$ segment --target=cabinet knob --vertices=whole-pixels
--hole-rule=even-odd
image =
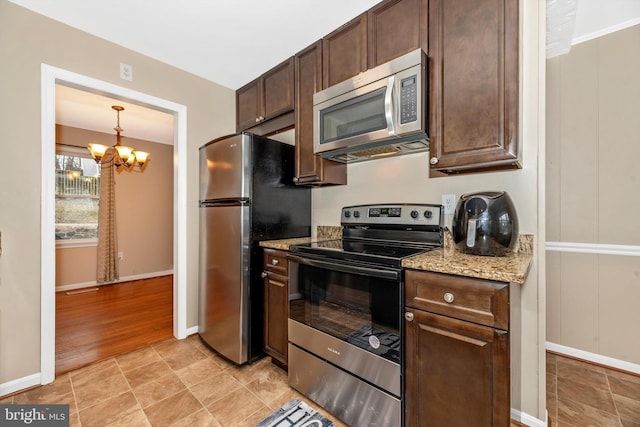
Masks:
[[[412,321],[414,320],[414,314],[410,312],[406,312],[404,316],[406,320],[411,322]]]
[[[298,177],[294,177],[293,180],[294,184],[295,183],[299,182],[299,178]]]
[[[432,165],[436,165],[438,162],[438,158],[436,157],[432,157],[430,160],[430,164]]]
[[[277,259],[272,259],[272,266],[273,264],[275,266],[279,264],[279,260]]]
[[[260,117],[256,117],[255,120],[256,124],[257,123],[260,121]]]
[[[267,273],[263,271],[261,274],[262,279],[263,278],[266,278],[267,277]]]
[[[444,301],[448,303],[452,303],[453,302],[455,298],[453,294],[448,292],[444,294]]]

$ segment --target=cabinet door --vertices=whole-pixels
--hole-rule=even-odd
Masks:
[[[371,8],[368,12],[367,20],[368,38],[367,42],[368,48],[368,67],[372,68],[421,47],[428,55],[428,0],[386,0]]]
[[[237,131],[241,131],[256,125],[258,122],[263,110],[262,101],[261,86],[260,79],[256,79],[236,91],[236,111]]]
[[[301,184],[346,184],[346,164],[325,160],[320,156],[314,154],[313,143],[313,94],[322,89],[322,42],[318,41],[295,56],[296,81],[295,90],[295,127],[296,183]]]
[[[367,69],[367,14],[364,13],[326,36],[323,40],[323,89],[354,76]]]
[[[288,338],[287,329],[288,307],[288,277],[268,272],[264,280],[264,342],[265,352],[278,361],[286,365],[287,363],[287,344]]]
[[[294,108],[294,61],[292,57],[265,73],[262,77],[264,104],[264,121],[293,110]]]
[[[430,134],[431,170],[447,173],[469,172],[479,170],[513,169],[521,167],[519,153],[518,138],[518,0],[429,0]]]
[[[510,400],[508,332],[419,310],[409,309],[405,310],[414,316],[413,321],[405,320],[405,403],[405,425],[409,427],[420,426],[443,427],[467,427],[508,426],[510,421]]]

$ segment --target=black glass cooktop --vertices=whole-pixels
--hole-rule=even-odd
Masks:
[[[337,239],[296,245],[290,248],[291,252],[301,254],[299,255],[307,254],[339,260],[347,260],[398,267],[401,266],[402,259],[422,253],[436,248],[436,246],[416,244],[416,245],[342,239]]]

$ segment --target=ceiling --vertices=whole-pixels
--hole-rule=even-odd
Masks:
[[[235,0],[231,1],[199,0],[180,2],[173,0],[113,0],[106,2],[79,0],[8,0],[56,20],[232,89],[237,89],[372,6],[381,0]],[[173,143],[173,117],[156,111],[144,112],[142,107],[108,99],[69,88],[64,88],[56,93],[56,123],[110,133],[115,125],[115,114],[110,106],[116,104],[126,106],[121,116],[121,125],[125,130],[124,135],[164,143]],[[552,26],[563,26],[564,30],[557,32],[561,43],[569,45],[600,35],[605,29],[631,22],[640,23],[640,0],[546,0],[549,12],[547,22]]]

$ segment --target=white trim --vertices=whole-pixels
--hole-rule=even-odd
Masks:
[[[0,384],[0,398],[6,395],[14,393],[31,387],[38,386],[41,384],[41,377],[39,373],[31,375],[14,380],[4,383]]]
[[[554,242],[546,241],[546,251],[570,252],[577,253],[586,253],[606,255],[640,256],[640,246],[632,245],[620,245],[606,244],[584,243],[562,242]]]
[[[534,417],[526,413],[517,410],[511,407],[511,418],[521,423],[531,427],[548,427],[548,413],[549,412],[545,411],[545,419],[544,421]]]
[[[101,286],[130,281],[146,279],[164,276],[173,274],[173,270],[167,270],[165,271],[155,272],[121,277],[118,281],[106,283],[98,283],[94,281],[81,283],[72,284],[56,286],[56,292],[73,290],[91,287]]]
[[[45,64],[41,64],[41,217],[41,365],[40,380],[41,384],[51,383],[55,378],[55,205],[55,189],[54,180],[50,179],[54,174],[55,138],[55,83],[69,84],[82,89],[87,89],[142,103],[175,115],[174,140],[174,312],[173,327],[176,338],[186,338],[187,307],[186,294],[187,290],[186,269],[187,263],[186,248],[187,222],[186,217],[187,167],[187,107],[183,105],[85,76]]]
[[[174,283],[181,284],[178,286],[174,285],[174,313],[179,313],[179,316],[174,316],[174,336],[178,339],[187,338],[187,217],[187,106],[180,106],[176,111],[174,139],[174,239]]]
[[[614,32],[619,31],[624,29],[635,25],[640,24],[640,17],[617,24],[613,25],[609,27],[580,36],[572,39],[572,45],[574,45],[594,39]]]
[[[56,73],[42,63],[41,72],[41,254],[41,324],[40,328],[41,350],[41,371],[39,377],[41,384],[47,384],[53,382],[55,378],[55,182],[52,178],[55,174],[55,110],[55,89]]]
[[[609,367],[629,372],[636,374],[640,374],[640,364],[628,362],[610,357],[597,354],[574,348],[546,341],[546,349],[553,352],[569,356],[588,361]]]
[[[186,331],[186,336],[189,336],[198,333],[199,329],[198,325],[193,327],[189,328]]]
[[[97,246],[98,240],[97,238],[86,238],[84,239],[66,239],[56,240],[55,243],[57,249],[77,248],[84,247],[93,247]]]

